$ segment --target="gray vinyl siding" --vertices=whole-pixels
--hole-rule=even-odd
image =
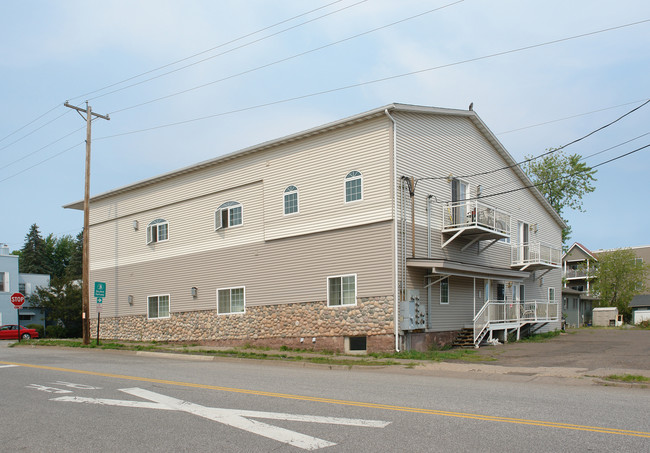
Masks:
[[[325,301],[327,297],[327,276],[357,273],[357,298],[392,295],[394,286],[392,275],[392,249],[389,245],[392,234],[392,222],[382,222],[369,225],[267,242],[248,244],[216,250],[202,251],[92,271],[91,281],[106,281],[108,290],[103,306],[103,316],[120,316],[146,313],[146,299],[149,295],[170,294],[170,313],[179,312],[216,309],[216,289],[221,288],[245,286],[246,290],[246,306]],[[191,298],[191,287],[198,288],[198,298]],[[133,296],[134,306],[127,305],[128,295]],[[389,244],[384,247],[377,244]]]
[[[529,188],[491,197],[485,197],[479,201],[511,213],[511,244],[497,243],[478,254],[478,250],[488,245],[486,241],[479,242],[462,251],[465,240],[456,240],[442,249],[443,237],[441,233],[443,209],[446,203],[451,201],[451,177],[458,177],[509,166],[507,162],[484,135],[469,118],[456,116],[436,116],[407,112],[395,112],[394,116],[397,122],[397,157],[396,190],[398,197],[398,216],[402,215],[400,191],[400,176],[434,179],[420,179],[415,190],[416,257],[427,257],[427,197],[432,195],[431,214],[431,258],[506,269],[511,269],[511,245],[519,242],[517,222],[522,221],[537,227],[530,233],[529,240],[561,246],[561,227]],[[450,306],[439,306],[439,288],[436,284],[432,291],[434,311],[432,315],[434,330],[452,330],[470,322],[473,317],[473,280],[469,278],[453,278],[450,287]],[[513,170],[507,169],[490,174],[461,178],[470,184],[470,196],[475,198],[477,186],[481,185],[483,195],[509,190],[525,188],[526,183]],[[561,300],[561,269],[555,269],[543,276],[543,283],[532,274],[524,282],[527,299],[547,300],[548,287],[555,287],[557,302]],[[411,202],[406,191],[403,199],[406,204],[406,256],[411,258]],[[423,288],[424,284],[415,271],[411,268],[408,273],[419,277],[407,281],[407,287]],[[477,288],[482,289],[483,281],[477,278]],[[484,303],[477,299],[477,310]],[[421,293],[426,295],[426,290],[421,288]]]

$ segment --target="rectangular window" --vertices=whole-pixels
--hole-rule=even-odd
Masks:
[[[519,300],[521,301],[525,301],[525,284],[524,286],[523,284],[519,286]]]
[[[500,301],[504,301],[505,299],[505,285],[502,283],[498,283],[497,286],[497,300]]]
[[[549,287],[548,290],[548,298],[549,302],[555,302],[555,288],[553,287]]]
[[[148,319],[166,318],[170,317],[170,295],[158,295],[156,296],[148,296]]]
[[[218,314],[245,313],[245,287],[237,287],[235,288],[225,288],[217,290],[217,306]]]
[[[440,304],[449,304],[449,278],[440,281]]]
[[[356,274],[352,275],[348,275],[328,277],[327,281],[328,285],[328,292],[327,294],[328,306],[356,305]]]
[[[25,296],[27,295],[26,292],[26,284],[24,283],[19,283],[19,292]]]
[[[0,272],[0,292],[9,292],[10,290],[9,273],[7,272]]]

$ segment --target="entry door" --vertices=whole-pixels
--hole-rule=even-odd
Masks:
[[[521,262],[527,262],[529,258],[529,247],[530,249],[529,240],[529,226],[527,223],[519,221],[518,223],[519,245],[518,243],[519,250],[518,254]]]
[[[454,217],[453,221],[454,225],[466,223],[467,207],[465,203],[458,203],[469,198],[469,185],[468,183],[458,179],[454,179],[452,182],[452,202],[456,207],[454,210]]]

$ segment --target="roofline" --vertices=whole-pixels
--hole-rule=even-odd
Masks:
[[[562,258],[564,260],[565,257],[570,253],[573,248],[577,246],[578,247],[591,257],[597,261],[598,261],[598,258],[593,254],[596,252],[592,252],[586,248],[586,247],[581,244],[577,242],[574,242],[569,248]]]
[[[512,168],[538,200],[547,210],[562,228],[566,229],[567,225],[542,194],[533,184],[529,177],[520,168],[507,150],[473,110],[465,110],[423,106],[397,103],[387,105],[296,133],[255,145],[195,164],[107,191],[92,197],[89,201],[93,202],[153,184],[181,175],[216,165],[229,160],[283,144],[359,122],[368,120],[385,114],[385,111],[415,113],[421,113],[465,117],[471,120],[474,124]],[[83,204],[82,200],[64,205],[62,208],[83,210]]]
[[[609,252],[617,250],[626,249],[633,249],[631,250],[637,249],[650,248],[650,245],[645,245],[643,246],[636,246],[620,247],[616,248],[604,249],[594,250],[593,254],[594,253],[598,253]]]

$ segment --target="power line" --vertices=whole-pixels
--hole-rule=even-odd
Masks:
[[[58,103],[57,105],[26,124],[9,134],[2,138],[0,141],[1,142],[13,135],[17,133],[26,127],[32,124],[48,114],[61,106]]]
[[[650,147],[650,143],[641,147],[590,167],[584,170],[575,172],[555,178],[535,183],[518,188],[500,192],[493,194],[482,195],[478,197],[467,198],[461,201],[469,201],[488,198],[501,195],[507,194],[540,186],[559,180],[569,178],[602,166]],[[453,199],[448,201],[436,201],[436,203],[441,204],[453,202]]]
[[[58,139],[51,142],[34,151],[19,158],[1,167],[0,166],[0,170],[7,168],[45,149],[51,146],[81,130],[85,127],[81,127],[63,136]],[[1,182],[5,180],[0,180]]]
[[[87,96],[113,87],[140,77],[188,60],[225,46],[254,35],[261,32],[298,18],[312,13],[321,9],[323,9],[340,2],[344,0],[337,0],[320,7],[292,17],[247,34],[211,48],[164,65],[141,73],[92,91],[70,98],[68,99],[76,99],[83,98]]]
[[[594,134],[612,125],[650,103],[650,99],[639,106],[618,117],[618,118],[596,129],[583,136],[557,148],[552,149],[537,156],[532,157],[511,165],[472,174],[455,176],[455,178],[465,179],[478,176],[481,176],[516,167],[529,162],[551,154],[557,152],[585,139]],[[416,182],[423,180],[432,180],[447,179],[448,175],[443,176],[429,177],[418,178]]]
[[[369,0],[362,0],[356,3],[355,3],[306,21],[271,34],[257,39],[203,59],[155,76],[108,92],[91,98],[90,100],[94,100],[132,87],[137,86],[196,65],[217,57],[224,55],[270,38],[315,21],[353,7],[368,1]]]
[[[8,144],[1,148],[0,147],[0,151],[1,151],[19,142],[41,129],[57,120],[65,115],[69,113],[69,111],[65,111],[65,112],[53,119],[35,129],[16,140]],[[51,112],[53,109],[47,112],[47,113]],[[45,114],[40,117],[39,118],[45,116]],[[23,128],[27,126],[28,125],[24,126],[23,127]]]
[[[264,103],[242,108],[195,118],[141,129],[98,138],[95,140],[105,139],[128,135],[155,130],[228,115],[270,106],[277,105],[294,101],[364,86],[424,73],[440,69],[496,57],[572,40],[607,32],[645,23],[650,22],[650,18],[644,20],[608,28],[581,34],[537,44],[500,52],[447,64],[390,76],[321,91],[270,102]]]
[[[584,157],[580,157],[579,161],[583,161],[587,159],[606,152],[619,147],[646,136],[650,134],[650,132],[647,132],[631,139],[625,141],[618,144],[605,149]],[[514,184],[518,181],[509,181],[507,182],[484,188],[483,191],[488,191],[496,188]]]
[[[293,59],[337,45],[390,27],[431,13],[457,4],[465,0],[459,0],[452,3],[423,12],[367,31],[312,49],[278,60],[253,68],[219,79],[203,84],[144,102],[127,107],[111,112],[110,114],[118,113],[153,103],[199,89],[237,77],[270,67]]]
[[[57,157],[74,148],[85,143],[82,141],[51,156],[35,164],[20,171],[14,172],[10,175],[4,178],[5,179],[0,179],[0,183],[1,183],[19,175],[28,171],[56,157]]]
[[[617,105],[581,113],[565,117],[531,125],[526,126],[517,128],[502,132],[497,133],[494,135],[503,135],[523,130],[537,127],[579,117],[608,110],[614,109],[619,107],[626,106],[642,102],[649,98],[641,99]]]

